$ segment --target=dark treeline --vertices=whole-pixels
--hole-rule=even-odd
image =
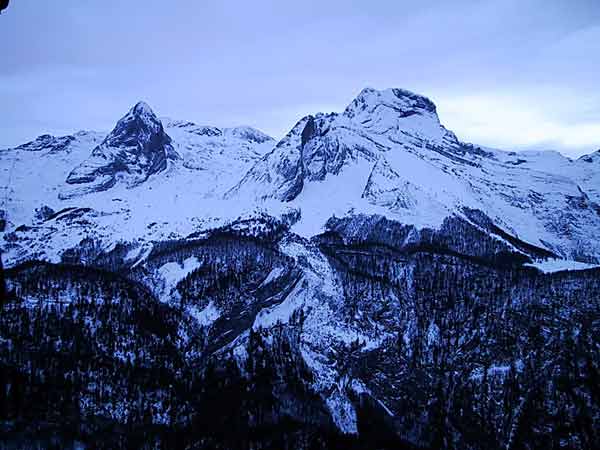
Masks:
[[[251,327],[259,310],[281,302],[295,289],[303,286],[302,265],[254,236],[234,238],[228,233],[157,245],[142,268],[107,267],[32,262],[5,271],[8,293],[0,313],[0,446],[11,448],[64,448],[77,442],[88,448],[299,449],[594,449],[600,442],[600,270],[547,274],[493,257],[507,251],[505,244],[486,240],[468,224],[446,224],[439,235],[413,235],[414,231],[381,223],[367,226],[340,223],[314,241],[331,262],[343,297],[334,319],[384,343],[369,349],[359,337],[350,344],[322,342],[317,350],[341,380],[338,386],[351,400],[357,412],[359,436],[344,436],[337,431],[322,392],[314,390],[315,375],[302,354],[309,311],[294,310],[289,321],[264,329]],[[165,264],[193,257],[200,263],[173,288],[174,301],[159,302],[156,273]],[[203,308],[212,301],[223,314],[206,329],[187,313],[189,307]],[[359,379],[371,391],[357,394],[350,381]],[[421,238],[429,244],[425,247],[414,246]],[[461,237],[445,238],[459,229]]]
[[[600,441],[600,269],[542,274],[532,269],[513,266],[483,264],[475,258],[449,254],[446,247],[416,253],[383,245],[373,234],[363,243],[358,237],[349,245],[344,245],[342,237],[331,231],[319,238],[322,250],[327,253],[344,286],[346,320],[352,321],[360,310],[365,318],[361,326],[367,328],[373,319],[387,331],[394,330],[397,337],[375,351],[349,353],[346,359],[354,360],[347,367],[349,376],[369,381],[378,398],[388,398],[388,407],[400,412],[393,421],[401,436],[422,447],[441,448],[531,449],[552,448],[587,449],[597,448]],[[473,235],[462,234],[463,245],[468,247]]]
[[[345,437],[336,432],[320,399],[308,388],[311,376],[298,353],[300,317],[294,316],[289,327],[280,326],[271,331],[251,331],[245,348],[247,359],[240,368],[232,353],[219,358],[202,357],[202,339],[194,337],[200,331],[174,308],[156,301],[147,290],[125,279],[94,269],[64,265],[31,263],[9,273],[11,292],[0,316],[0,417],[3,432],[0,443],[10,448],[64,448],[77,442],[91,448],[251,448],[255,449],[306,448],[324,449],[341,445],[345,448],[364,448],[365,443],[355,438]]]

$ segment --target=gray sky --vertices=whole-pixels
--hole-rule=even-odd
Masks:
[[[305,113],[341,111],[363,87],[401,87],[429,96],[437,105],[441,121],[463,140],[507,149],[549,148],[574,156],[600,149],[600,0],[381,1],[290,1],[106,0],[13,0],[0,17],[0,147],[13,146],[45,132],[60,134],[82,129],[108,130],[139,98],[148,102],[159,115],[219,126],[251,125],[279,138]]]

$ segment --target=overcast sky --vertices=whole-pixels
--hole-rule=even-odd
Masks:
[[[252,125],[279,139],[302,115],[342,110],[363,87],[401,87],[429,96],[437,105],[441,121],[464,141],[507,149],[536,148],[555,149],[574,157],[600,148],[600,0],[383,1],[291,1],[108,0],[12,0],[0,18],[0,147],[13,146],[45,132],[60,134],[82,129],[108,130],[140,98],[149,103],[157,114],[217,126]]]

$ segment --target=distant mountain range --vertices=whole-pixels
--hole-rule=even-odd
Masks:
[[[432,100],[402,89],[374,90],[367,87],[342,112],[304,116],[280,142],[250,127],[220,128],[158,117],[146,103],[138,102],[109,133],[83,131],[67,136],[44,135],[15,148],[0,150],[2,237],[0,243],[9,293],[0,320],[1,375],[4,386],[2,418],[10,445],[44,443],[52,435],[62,443],[109,441],[108,448],[180,444],[194,448],[470,448],[595,448],[600,442],[600,151],[573,160],[554,152],[510,152],[464,143],[442,125]],[[237,436],[224,436],[234,426],[241,430]],[[38,441],[23,440],[23,433],[40,437]]]

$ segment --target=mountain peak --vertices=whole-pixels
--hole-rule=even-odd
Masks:
[[[591,163],[596,161],[600,161],[600,149],[596,151],[589,154],[584,155],[578,158],[581,161],[588,162],[586,163]]]
[[[136,123],[138,126],[144,124],[154,129],[162,128],[161,122],[150,106],[145,101],[138,101],[128,112],[128,113],[119,120],[115,129],[115,130],[119,128],[119,124]]]
[[[367,87],[361,91],[344,112],[345,115],[352,118],[365,114],[372,114],[377,108],[384,107],[393,110],[396,116],[401,117],[408,117],[414,115],[432,115],[437,117],[436,108],[435,104],[427,97],[417,94],[407,90],[396,88],[390,88],[383,90],[378,90]]]
[[[139,101],[131,108],[130,113],[134,115],[147,115],[156,117],[156,116],[151,108],[146,102],[142,101]]]
[[[177,156],[171,144],[171,139],[166,133],[161,122],[145,102],[140,101],[129,110],[127,114],[118,121],[115,127],[102,143],[94,148],[90,157],[70,172],[66,181],[69,185],[81,185],[74,189],[69,189],[61,194],[61,198],[67,198],[92,192],[110,189],[120,179],[124,180],[130,186],[134,186],[144,181],[151,175],[166,169],[168,159],[175,159]]]
[[[247,126],[237,126],[239,127],[228,128],[224,129],[224,132],[240,139],[246,140],[250,142],[258,143],[262,143],[270,141],[274,141],[274,139],[270,136],[257,129]]]
[[[111,133],[107,136],[106,141],[110,146],[131,145],[135,145],[133,141],[149,139],[152,135],[164,135],[164,130],[161,122],[147,103],[139,101],[129,110],[127,114],[120,119]]]
[[[371,88],[365,88],[360,93],[348,106],[341,116],[349,120],[356,125],[377,135],[393,136],[397,139],[404,135],[409,135],[421,139],[440,142],[448,135],[447,131],[441,126],[434,103],[426,97],[403,89],[393,88],[378,90]]]

